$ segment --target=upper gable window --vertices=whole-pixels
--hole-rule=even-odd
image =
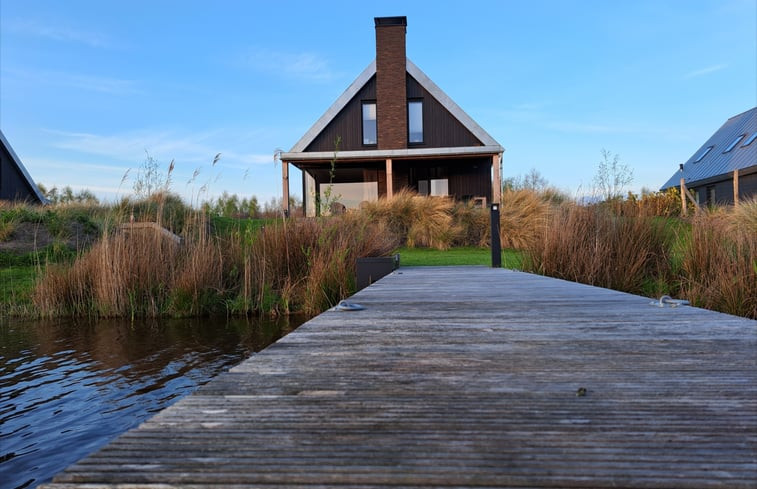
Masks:
[[[694,162],[694,163],[698,163],[699,162],[712,150],[714,146],[708,146],[699,156]]]
[[[731,143],[723,152],[723,153],[727,153],[731,151],[746,135],[747,134],[741,134],[731,142]]]
[[[423,135],[423,104],[422,100],[412,100],[408,102],[408,132],[409,130],[408,139],[409,143],[423,143],[424,140]]]
[[[757,132],[756,132],[746,140],[742,146],[743,147],[749,146],[749,145],[757,139]]]
[[[362,102],[362,137],[364,145],[377,145],[377,130],[376,107],[376,101],[371,102]]]

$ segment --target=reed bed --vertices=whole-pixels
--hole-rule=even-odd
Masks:
[[[757,199],[752,199],[733,209],[719,208],[698,213],[692,220],[690,235],[682,239],[681,276],[681,295],[688,299],[695,305],[706,308],[757,319]]]
[[[355,262],[357,257],[385,255],[397,247],[397,240],[381,226],[371,222],[363,216],[348,215],[327,219],[294,219],[267,226],[261,230],[235,233],[224,237],[211,235],[204,217],[199,213],[184,219],[183,243],[179,244],[152,229],[106,233],[89,251],[80,255],[72,265],[49,266],[33,293],[33,303],[44,317],[62,315],[108,317],[198,316],[217,313],[234,314],[266,313],[273,314],[301,313],[314,314],[334,304],[354,291]]]
[[[675,217],[652,217],[645,212],[617,213],[608,205],[584,206],[565,204],[553,209],[540,230],[540,238],[526,246],[526,268],[537,273],[607,288],[656,297],[665,294],[689,300],[694,305],[746,317],[757,318],[757,205],[751,200],[735,208],[723,208],[700,212],[688,220]]]

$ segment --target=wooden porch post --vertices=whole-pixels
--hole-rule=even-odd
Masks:
[[[290,213],[289,204],[289,184],[288,161],[282,161],[282,184],[283,188],[282,195],[282,204],[283,210],[285,217],[289,217]]]
[[[733,186],[734,202],[734,206],[738,207],[739,203],[739,170],[735,168],[733,176]]]
[[[392,159],[386,159],[386,198],[390,200],[393,196],[393,186],[392,163]]]
[[[684,218],[687,215],[686,200],[686,188],[684,179],[683,176],[680,180],[680,184],[681,206],[681,213]]]
[[[492,203],[501,204],[501,171],[500,166],[501,158],[501,154],[496,154],[492,156],[493,177],[492,186]]]

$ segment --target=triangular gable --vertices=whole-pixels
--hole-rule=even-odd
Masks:
[[[407,58],[406,71],[470,132],[485,146],[492,147],[499,147],[503,151],[500,145],[464,111],[416,65]],[[376,64],[375,59],[353,82],[291,149],[289,153],[302,153],[316,138],[337,116],[376,73]]]
[[[27,186],[30,191],[29,194],[37,199],[41,203],[46,204],[48,201],[41,192],[20,160],[0,129],[0,151],[8,155],[10,165],[15,168],[17,174],[20,178]],[[4,156],[2,159],[5,160]]]

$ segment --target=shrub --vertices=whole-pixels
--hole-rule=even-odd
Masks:
[[[402,244],[411,247],[433,247],[439,249],[446,249],[450,247],[458,234],[458,230],[454,224],[452,214],[455,205],[452,199],[439,197],[427,197],[421,196],[411,190],[403,189],[395,194],[391,199],[382,198],[375,202],[364,204],[362,211],[369,219],[382,223],[391,232],[398,236]]]

